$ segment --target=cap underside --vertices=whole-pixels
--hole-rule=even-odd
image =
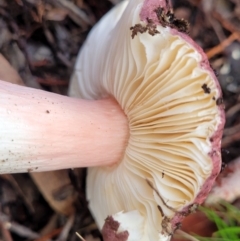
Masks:
[[[221,95],[219,88],[213,78],[212,71],[201,67],[202,55],[190,44],[180,36],[171,34],[171,29],[157,26],[159,33],[152,36],[148,33],[138,33],[132,40],[130,28],[136,24],[147,24],[138,19],[142,5],[132,1],[128,4],[124,2],[102,19],[98,25],[91,33],[78,59],[75,72],[73,77],[72,94],[88,99],[94,99],[103,98],[110,95],[116,99],[129,119],[130,139],[124,155],[121,161],[113,167],[102,167],[90,168],[88,174],[88,197],[91,209],[99,226],[102,228],[105,218],[109,215],[124,211],[138,210],[146,219],[147,235],[150,241],[160,233],[168,234],[173,230],[167,225],[163,225],[166,220],[171,218],[185,207],[193,203],[205,182],[212,173],[213,166],[212,159],[209,154],[212,150],[212,138],[222,121],[216,101]],[[116,10],[121,16],[121,22],[116,17]]]

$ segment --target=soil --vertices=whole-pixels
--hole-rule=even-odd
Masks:
[[[4,0],[0,0],[0,52],[20,75],[24,82],[28,86],[66,95],[71,74],[79,51],[89,32],[96,22],[120,0]],[[8,241],[15,240],[19,241],[24,240],[44,241],[48,240],[71,241],[78,240],[77,231],[86,241],[103,240],[87,207],[85,196],[85,180],[86,170],[66,170],[70,183],[62,189],[58,189],[58,198],[67,195],[76,195],[74,202],[74,212],[70,212],[67,216],[53,208],[49,203],[29,174],[0,175],[0,240]],[[240,25],[240,0],[172,0],[176,17],[188,20],[190,27],[189,35],[204,49],[218,77],[222,87],[227,118],[222,143],[223,162],[227,164],[239,156],[240,138]]]

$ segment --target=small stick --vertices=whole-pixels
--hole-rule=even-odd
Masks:
[[[237,35],[238,40],[240,41],[240,33],[239,29],[234,26],[233,24],[223,17],[222,16],[222,15],[215,11],[213,11],[213,13],[212,13],[214,18],[218,20],[222,25],[223,27],[232,33],[236,33]]]
[[[228,38],[223,41],[218,45],[214,47],[208,51],[207,50],[206,54],[209,59],[220,53],[228,46],[234,41],[238,39],[239,37],[239,35],[235,32],[232,34],[231,34]]]
[[[77,232],[74,233],[83,241],[87,241]]]

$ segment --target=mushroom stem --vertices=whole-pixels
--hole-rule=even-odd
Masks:
[[[96,101],[84,100],[71,98],[43,91],[15,85],[0,81],[0,87],[1,91],[0,98],[0,160],[1,164],[0,173],[9,173],[39,171],[45,171],[68,168],[93,166],[112,165],[121,160],[127,144],[129,134],[128,121],[124,113],[114,99],[110,98]]]

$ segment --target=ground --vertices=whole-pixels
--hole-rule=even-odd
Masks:
[[[121,0],[4,0],[0,0],[0,52],[10,63],[19,74],[26,85],[32,87],[61,94],[66,94],[70,78],[78,52],[92,26],[112,7]],[[0,239],[5,241],[18,240],[33,240],[37,241],[52,240],[80,240],[75,232],[79,233],[87,240],[100,240],[101,236],[87,208],[87,203],[85,199],[85,180],[86,170],[66,170],[63,175],[65,180],[60,180],[59,176],[53,173],[52,177],[48,177],[50,183],[58,183],[57,188],[46,186],[42,187],[37,180],[47,176],[34,177],[34,174],[26,174],[4,175],[0,176]],[[240,136],[240,21],[240,0],[173,0],[173,4],[176,17],[188,20],[190,24],[190,35],[206,52],[222,86],[227,119],[222,144],[223,163],[228,163],[239,156]],[[4,72],[0,64],[0,72]],[[70,209],[68,203],[72,204]]]

